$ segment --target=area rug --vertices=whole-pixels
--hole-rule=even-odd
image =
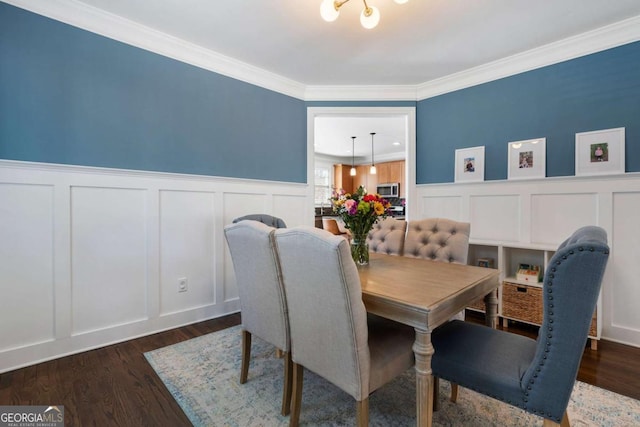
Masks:
[[[241,340],[240,326],[230,328],[146,353],[145,356],[194,426],[287,426],[290,419],[280,415],[282,382],[282,360],[277,358],[273,347],[254,337],[248,381],[243,386],[239,383]],[[457,403],[451,403],[448,399],[450,389],[447,381],[440,381],[440,410],[434,413],[433,421],[435,426],[542,426],[542,419],[503,403],[486,397],[464,388],[460,389]],[[640,426],[640,401],[607,391],[578,381],[574,388],[568,410],[572,427],[593,426]],[[305,370],[302,406],[300,424],[312,426],[355,426],[355,401],[347,394],[318,376]],[[415,376],[413,370],[409,371],[375,392],[369,399],[370,426],[415,426]]]

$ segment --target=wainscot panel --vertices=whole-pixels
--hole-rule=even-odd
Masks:
[[[13,284],[0,301],[0,373],[39,362],[239,311],[232,268],[224,239],[223,226],[238,216],[259,212],[283,217],[289,226],[313,225],[313,212],[304,206],[313,206],[312,193],[306,184],[139,171],[0,160],[0,272],[4,286]],[[180,292],[181,280],[186,279],[186,291]]]
[[[507,263],[506,254],[520,250],[528,252],[537,250],[548,258],[559,244],[577,228],[588,224],[601,226],[607,231],[611,253],[598,306],[598,330],[601,338],[628,344],[640,347],[640,317],[630,301],[640,301],[640,288],[637,284],[637,249],[640,244],[640,229],[637,225],[637,218],[640,211],[640,173],[629,173],[622,175],[590,177],[563,177],[514,181],[489,181],[481,183],[417,185],[418,200],[424,203],[437,201],[430,206],[422,206],[419,217],[434,216],[446,217],[453,214],[448,204],[439,202],[448,198],[461,200],[461,213],[452,219],[471,222],[470,252],[474,256],[491,257],[503,264]],[[502,271],[503,276],[514,273]]]
[[[0,352],[15,348],[53,340],[54,336],[54,288],[54,261],[53,244],[54,240],[53,217],[53,185],[33,185],[0,181],[0,280],[2,284],[2,297],[0,297],[0,317],[7,313],[12,313],[11,318],[0,322]]]

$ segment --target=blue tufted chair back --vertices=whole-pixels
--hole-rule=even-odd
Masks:
[[[470,228],[470,224],[466,222],[459,222],[448,219],[438,218],[431,218],[409,222],[404,247],[403,255],[408,257],[428,259],[435,261],[467,264]]]
[[[250,214],[234,219],[232,223],[236,223],[243,220],[252,220],[260,222],[274,228],[286,228],[285,222],[280,218],[276,217],[266,214]]]
[[[577,373],[600,290],[602,280],[609,254],[606,232],[600,227],[588,226],[579,229],[560,245],[550,262],[544,276],[544,319],[539,331],[534,359],[522,376],[521,385],[523,392],[523,406],[530,412],[552,419],[561,419],[566,409]]]

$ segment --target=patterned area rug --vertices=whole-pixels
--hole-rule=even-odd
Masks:
[[[146,358],[165,384],[194,426],[288,426],[288,418],[280,415],[282,380],[282,360],[275,358],[274,348],[257,338],[253,338],[252,353],[248,382],[243,385],[239,384],[241,328],[238,326],[146,353]],[[440,381],[440,410],[434,413],[434,426],[542,426],[542,419],[503,403],[483,396],[467,389],[460,388],[457,404],[449,402],[449,383]],[[591,426],[640,426],[640,402],[581,382],[576,382],[569,405],[569,416],[572,427]],[[300,421],[301,425],[326,426],[355,426],[355,401],[347,394],[321,378],[305,370],[302,407]],[[413,369],[407,373],[381,388],[370,397],[370,426],[415,426],[415,381]]]

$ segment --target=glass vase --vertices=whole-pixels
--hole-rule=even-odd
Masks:
[[[354,261],[357,265],[365,265],[369,264],[369,248],[366,239],[367,235],[365,234],[363,235],[354,235],[351,241],[351,254]]]

